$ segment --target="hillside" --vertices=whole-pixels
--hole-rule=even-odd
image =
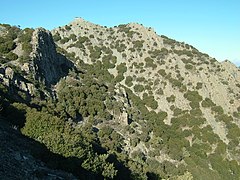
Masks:
[[[159,35],[151,28],[147,28],[137,23],[130,23],[108,28],[88,22],[81,18],[77,18],[67,25],[49,31],[42,28],[34,29],[21,29],[17,27],[4,24],[0,25],[0,82],[0,93],[2,101],[2,109],[1,114],[11,123],[19,128],[23,134],[42,143],[52,152],[67,158],[77,158],[78,160],[67,163],[65,168],[69,166],[73,168],[70,172],[79,178],[84,178],[78,172],[78,167],[86,170],[84,174],[89,172],[92,178],[139,179],[240,179],[240,146],[239,142],[240,132],[240,69],[229,61],[220,62],[188,44],[171,39],[163,35]]]
[[[0,178],[3,179],[47,179],[51,180],[60,179],[78,179],[70,174],[59,170],[55,170],[56,166],[58,165],[54,164],[55,159],[59,159],[61,159],[63,163],[65,160],[60,158],[56,155],[49,155],[51,154],[44,146],[39,143],[27,138],[22,135],[12,127],[8,127],[10,125],[3,121],[3,117],[0,116],[0,135],[1,145],[0,149],[1,155],[0,159],[1,163],[0,170]],[[52,163],[52,167],[46,166]],[[52,156],[56,158],[48,158]]]

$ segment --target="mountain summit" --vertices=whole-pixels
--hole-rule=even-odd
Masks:
[[[240,115],[240,69],[228,61],[220,62],[188,44],[157,34],[154,30],[137,23],[122,24],[114,27],[108,27],[97,25],[76,17],[72,22],[67,25],[49,31],[42,28],[38,29],[21,29],[17,27],[4,24],[0,24],[0,78],[1,84],[0,88],[2,116],[19,129],[21,133],[45,145],[50,151],[68,159],[60,168],[73,174],[80,179],[102,179],[106,178],[117,179],[238,179],[240,175],[239,159]]]

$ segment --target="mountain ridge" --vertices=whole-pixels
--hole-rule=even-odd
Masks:
[[[103,177],[114,178],[120,178],[124,171],[130,173],[125,177],[133,179],[139,178],[143,179],[180,178],[189,177],[197,179],[204,175],[206,179],[213,178],[221,179],[227,176],[232,179],[239,177],[239,157],[240,97],[239,93],[240,83],[240,70],[233,64],[227,61],[221,63],[196,49],[190,45],[176,41],[165,36],[158,36],[154,30],[135,23],[131,23],[108,28],[91,23],[81,19],[76,19],[67,25],[56,28],[50,32],[43,29],[19,29],[6,25],[2,25],[7,31],[0,42],[1,62],[0,76],[1,84],[1,97],[12,106],[22,110],[25,114],[24,124],[17,124],[22,127],[22,133],[45,144],[52,152],[60,154],[66,157],[71,156],[81,158],[80,166]],[[3,114],[8,115],[9,105],[4,105]],[[218,164],[225,166],[225,170],[221,170]],[[9,49],[4,48],[6,44],[11,45]],[[86,154],[84,148],[88,149],[90,154]],[[53,140],[57,136],[57,143]],[[196,170],[195,166],[201,167]]]

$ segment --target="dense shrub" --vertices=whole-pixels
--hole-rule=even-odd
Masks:
[[[197,91],[187,91],[184,95],[184,97],[190,101],[195,101],[199,102],[202,101],[202,95],[201,97]]]
[[[170,96],[165,99],[170,103],[171,102],[175,102],[175,98],[177,98],[173,95]]]
[[[201,102],[202,107],[208,108],[209,107],[215,106],[215,105],[210,98],[205,98],[202,102],[202,104]]]
[[[125,82],[125,84],[129,87],[131,87],[133,85],[132,80],[133,82],[133,78],[131,76],[127,76]]]
[[[137,92],[143,92],[144,90],[144,86],[140,84],[136,84],[135,86],[134,84],[134,91]]]
[[[6,55],[6,58],[10,60],[14,60],[18,59],[18,55],[14,54],[16,53],[10,52]]]
[[[154,96],[150,96],[145,93],[144,93],[143,97],[143,101],[145,104],[146,105],[149,107],[150,107],[155,110],[155,108],[156,110],[158,106],[158,102],[155,100]]]
[[[154,69],[158,66],[154,63],[154,60],[149,57],[145,58],[145,66],[146,68],[150,68],[150,66],[153,70]]]

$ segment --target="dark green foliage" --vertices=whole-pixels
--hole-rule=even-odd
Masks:
[[[29,28],[24,28],[26,29],[22,30],[18,37],[18,41],[21,43],[27,43],[31,42],[32,36],[32,34],[34,30]]]
[[[176,43],[177,43],[176,40],[168,38],[167,36],[161,35],[162,39],[163,37],[163,42],[164,44],[173,45]]]
[[[101,48],[97,46],[93,47],[91,46],[89,47],[90,53],[90,57],[93,62],[94,62],[98,59],[99,59],[102,53]]]
[[[175,48],[174,53],[175,53],[180,56],[185,55],[191,58],[194,56],[192,51],[186,50],[187,49],[181,50],[176,50]],[[189,65],[191,64],[186,64],[185,67],[187,66],[190,67]],[[193,63],[193,61],[189,62],[192,63]]]
[[[33,109],[27,112],[26,119],[26,123],[22,131],[26,135],[39,141],[43,143],[48,147],[49,147],[51,151],[56,153],[61,154],[66,157],[75,157],[79,159],[79,164],[75,164],[75,166],[81,166],[86,169],[93,172],[104,176],[105,177],[109,177],[113,178],[116,174],[116,170],[114,168],[113,164],[108,163],[106,159],[107,159],[108,155],[98,155],[94,153],[92,145],[88,142],[84,136],[84,132],[74,129],[71,124],[66,123],[57,117],[51,115],[45,112],[39,112]]]
[[[198,101],[191,101],[189,104],[192,109],[200,108],[198,107],[200,106]]]
[[[27,28],[23,30],[18,37],[18,41],[22,44],[22,49],[24,52],[23,57],[21,57],[21,60],[24,62],[29,60],[30,58],[29,56],[32,51],[32,44],[31,46],[32,35],[34,30],[32,29]]]
[[[157,114],[159,121],[162,121],[167,117],[167,113],[163,111],[162,111]]]
[[[69,47],[76,47],[81,49],[85,49],[85,47],[84,43],[87,42],[85,43],[90,42],[89,38],[85,36],[82,36],[77,39],[75,39],[75,36],[71,37],[75,40],[74,41],[78,40],[76,41],[78,42],[74,42],[76,43],[70,45]]]
[[[119,25],[118,28],[119,28],[118,32],[123,32],[127,34],[127,38],[128,37],[132,38],[134,33],[136,32],[132,31],[130,27],[127,27],[127,25]]]
[[[67,43],[70,39],[67,37],[65,37],[59,41],[61,42],[59,43],[63,44]]]
[[[142,40],[136,40],[138,41],[133,41],[133,48],[137,49],[141,49],[143,46],[144,41]]]
[[[198,108],[192,108],[194,109],[190,110],[190,114],[193,116],[202,116],[202,111]]]
[[[73,40],[71,41],[76,41],[77,40],[77,36],[75,34],[71,34],[69,37],[69,39]]]
[[[159,71],[158,69],[158,73],[162,76],[164,76],[162,77],[166,76],[166,73],[164,69],[160,69]]]
[[[176,79],[170,77],[170,78],[167,77],[169,81],[172,85],[172,87],[178,87],[179,88],[183,86],[183,84],[180,80]]]
[[[78,43],[82,43],[80,44],[87,42],[89,42],[90,41],[88,37],[84,36],[80,36],[78,39]]]
[[[216,113],[221,115],[222,114],[224,113],[223,108],[220,106],[214,106],[210,108],[212,109],[211,110]]]
[[[65,82],[62,82],[61,86],[64,87],[60,93],[58,94],[59,98],[59,101],[56,106],[57,110],[57,111],[62,112],[61,115],[62,117],[66,117],[66,119],[69,115],[70,117],[77,120],[81,120],[81,116],[86,117],[90,115],[92,116],[96,116],[97,115],[103,118],[104,118],[109,115],[108,114],[104,109],[106,109],[104,102],[106,99],[107,94],[107,90],[105,86],[101,86],[88,79],[89,80],[85,82],[88,83],[88,88],[87,88],[83,86],[66,86]]]
[[[197,91],[187,91],[184,95],[184,97],[190,101],[194,102],[193,101],[199,102],[202,101],[202,96],[199,95]]]
[[[199,82],[198,81],[196,88],[197,90],[202,89],[203,83]]]
[[[0,43],[0,53],[2,54],[6,54],[10,52],[11,50],[15,49],[16,45],[15,42],[14,42],[11,40],[4,40],[4,42],[2,43]]]
[[[123,52],[127,49],[126,48],[125,44],[120,43],[119,39],[116,43],[115,48],[116,48],[118,52]]]
[[[71,27],[67,25],[65,25],[65,29],[69,31],[70,29],[71,31]]]
[[[171,96],[166,98],[166,100],[170,103],[171,102],[175,102],[175,98],[177,98],[173,95],[171,95]]]
[[[118,132],[117,134],[115,130],[110,127],[106,126],[103,126],[98,133],[99,139],[100,137],[100,141],[102,145],[102,146],[108,150],[110,149],[113,150],[117,151],[121,151],[123,142],[123,138]]]
[[[124,80],[124,78],[123,74],[118,74],[115,78],[115,82],[122,82],[120,81]]]
[[[143,101],[145,104],[146,105],[149,107],[151,107],[153,109],[157,109],[158,105],[158,103],[154,98],[154,96],[150,96],[145,93],[143,95]]]
[[[104,56],[102,59],[103,65],[106,69],[110,69],[115,68],[116,58],[116,56],[108,55]]]
[[[215,105],[210,98],[205,98],[202,102],[202,104],[201,102],[202,107],[209,108],[210,107],[215,106]]]
[[[127,70],[126,63],[122,63],[120,64],[115,68],[117,69],[119,74],[122,74],[126,72]]]
[[[137,92],[143,92],[144,90],[144,86],[140,84],[136,84],[135,86],[134,84],[134,91]]]
[[[11,52],[9,52],[6,56],[6,58],[10,60],[10,61],[18,59],[18,57],[15,53]]]
[[[145,58],[145,66],[146,68],[150,68],[150,66],[153,70],[154,69],[158,66],[154,63],[154,60],[149,57]]]
[[[0,55],[2,54],[6,54],[10,52],[11,50],[15,49],[16,45],[16,43],[14,41],[17,37],[20,31],[20,29],[14,26],[11,26],[7,24],[0,24],[0,27],[3,27],[3,34],[0,38]]]
[[[129,87],[131,87],[133,85],[132,80],[133,82],[133,78],[131,76],[127,76],[125,82],[125,84]]]
[[[185,67],[186,69],[191,70],[193,69],[193,66],[190,64],[186,64]]]
[[[153,58],[158,58],[159,59],[160,58],[161,59],[168,55],[169,51],[168,53],[168,50],[165,48],[160,49],[162,50],[156,49],[153,51],[148,51],[148,52],[152,59]]]
[[[54,35],[53,36],[54,41],[58,41],[61,40],[61,37],[59,33],[57,33]]]

